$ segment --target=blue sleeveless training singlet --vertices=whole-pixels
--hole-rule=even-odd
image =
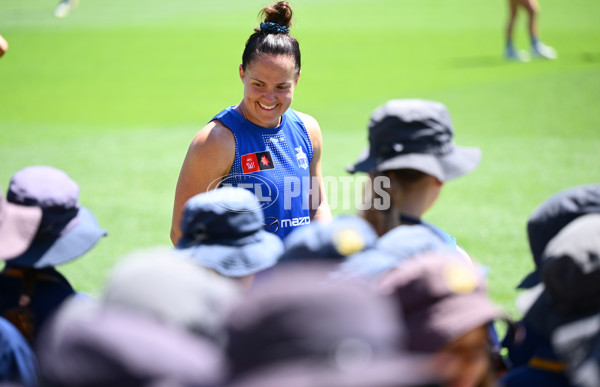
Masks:
[[[245,119],[234,107],[230,106],[222,111],[213,118],[222,122],[233,134],[236,142],[235,157],[232,167],[228,174],[221,182],[221,186],[231,185],[245,188],[254,193],[261,205],[265,218],[265,229],[283,239],[296,227],[310,223],[309,205],[310,173],[310,165],[313,155],[312,144],[304,123],[292,109],[288,109],[283,115],[281,124],[275,128],[263,128]]]

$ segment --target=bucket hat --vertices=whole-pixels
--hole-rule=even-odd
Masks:
[[[225,374],[225,363],[221,349],[212,342],[163,322],[121,309],[99,305],[91,300],[81,300],[74,297],[67,301],[43,331],[37,350],[43,380],[51,385],[75,387],[96,386],[218,386]]]
[[[346,262],[341,263],[339,273],[344,277],[362,278],[368,280],[375,280],[385,273],[406,260],[424,253],[438,251],[447,252],[451,252],[451,247],[446,244],[442,238],[428,227],[421,225],[400,225],[391,230],[380,238],[375,245],[373,249],[358,253],[349,258]]]
[[[283,250],[283,244],[278,237],[264,230],[264,216],[257,199],[251,192],[242,188],[230,187],[225,187],[199,194],[188,200],[184,207],[181,227],[183,235],[176,247],[192,257],[195,261],[203,266],[213,269],[228,277],[241,277],[253,274],[274,266]]]
[[[172,249],[158,248],[138,250],[125,256],[113,269],[106,283],[101,296],[101,302],[108,306],[120,308],[164,321],[183,329],[211,339],[219,344],[225,341],[223,326],[226,317],[239,298],[238,288],[232,280],[216,274],[193,262],[191,258],[182,256],[180,252]]]
[[[395,99],[388,102],[375,110],[371,116],[369,127],[369,145],[363,152],[355,164],[346,168],[349,173],[362,172],[373,173],[401,169],[410,169],[417,170],[435,177],[442,183],[473,171],[479,163],[481,156],[480,148],[460,147],[453,142],[454,131],[450,116],[446,106],[438,102],[419,99]]]
[[[106,231],[100,228],[96,219],[91,211],[79,204],[79,186],[65,172],[49,166],[31,166],[18,171],[12,176],[6,199],[13,204],[35,206],[42,208],[42,218],[37,234],[29,247],[25,252],[10,260],[11,264],[28,267],[39,268],[60,265],[75,259],[85,254],[103,237],[107,235]]]
[[[590,184],[569,188],[553,195],[541,204],[533,211],[528,220],[527,225],[528,241],[535,265],[535,269],[524,278],[518,286],[518,288],[528,289],[538,285],[541,281],[540,270],[540,263],[542,255],[549,241],[562,229],[573,220],[585,214],[600,213],[600,184]]]
[[[233,378],[227,386],[262,387],[288,386],[293,387],[359,387],[366,386],[381,387],[425,384],[435,379],[435,373],[427,369],[422,358],[411,357],[401,351],[403,344],[403,328],[400,313],[390,299],[375,294],[356,282],[328,283],[323,280],[332,267],[331,262],[312,262],[308,263],[292,263],[281,267],[277,275],[257,284],[242,304],[234,310],[228,321],[229,342],[227,348]]]
[[[540,267],[542,283],[527,291],[535,294],[530,307],[526,308],[525,319],[536,331],[546,337],[550,337],[553,331],[558,327],[600,312],[600,214],[589,214],[580,217],[570,223],[559,232],[548,244],[542,256]]]
[[[552,336],[552,343],[553,347],[558,354],[567,364],[567,373],[572,384],[577,386],[586,387],[594,387],[600,385],[600,313],[592,316],[580,319],[562,326],[556,329]]]
[[[36,234],[42,217],[42,212],[40,208],[35,206],[26,206],[13,204],[5,200],[2,188],[0,186],[0,260],[10,259],[21,254],[26,250]]]
[[[402,307],[407,331],[408,346],[410,350],[429,353],[436,352],[454,340],[474,329],[504,316],[500,309],[494,305],[488,296],[482,270],[467,262],[455,253],[438,253],[426,253],[407,261],[381,278],[379,289],[385,294],[392,294]]]
[[[357,216],[349,215],[342,215],[334,218],[331,222],[315,221],[292,232],[284,241],[284,252],[280,259],[281,262],[286,262],[306,260],[322,260],[341,261],[359,252],[373,248],[378,238],[374,229],[367,221]]]

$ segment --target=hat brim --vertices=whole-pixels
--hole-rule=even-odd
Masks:
[[[538,333],[549,339],[553,332],[560,327],[580,319],[586,318],[598,312],[582,314],[580,313],[566,314],[560,313],[553,307],[547,291],[543,283],[541,283],[537,286],[525,292],[530,292],[529,299],[525,298],[524,309],[524,320]],[[529,303],[530,307],[526,308]],[[537,291],[537,298],[535,293]]]
[[[93,301],[81,300],[74,297],[65,301],[49,323],[45,324],[40,335],[39,356],[44,378],[57,384],[102,385],[139,385],[149,381],[168,380],[177,385],[191,385],[198,381],[211,386],[220,384],[224,374],[224,365],[221,349],[215,344],[197,335],[135,312],[99,304]]]
[[[275,265],[283,252],[283,245],[279,237],[264,230],[260,230],[254,234],[238,241],[234,244],[216,244],[206,243],[194,245],[187,247],[183,238],[177,246],[178,249],[188,254],[194,261],[203,266],[215,270],[221,274],[228,277],[242,277],[254,274],[267,269]]]
[[[600,314],[594,314],[594,315],[584,318],[578,320],[560,327],[552,334],[552,346],[555,351],[561,358],[566,360],[568,364],[570,376],[575,385],[587,385],[585,386],[597,385],[600,377],[600,364],[599,360],[600,348],[600,340],[598,340],[600,332]]]
[[[524,315],[530,310],[532,306],[536,301],[544,289],[544,286],[541,282],[523,291],[517,296],[515,301],[515,305],[518,311],[523,315]]]
[[[370,155],[369,148],[368,146],[362,150],[358,158],[357,162],[353,165],[348,166],[346,169],[349,173],[363,172],[367,173],[374,172],[376,168],[377,164],[376,159]]]
[[[367,364],[358,364],[347,369],[341,369],[322,359],[309,361],[304,359],[277,364],[245,374],[229,383],[227,387],[361,387],[368,386],[373,387],[410,386],[436,384],[437,380],[435,372],[427,363],[428,357],[413,355],[395,355],[382,359],[377,359]]]
[[[456,178],[471,172],[477,167],[481,159],[481,149],[473,147],[463,147],[455,146],[451,152],[443,156],[437,156],[432,154],[420,153],[402,154],[378,163],[376,159],[368,154],[368,149],[362,153],[357,164],[347,168],[349,173],[362,172],[370,173],[401,169],[411,169],[419,171],[435,177],[440,181],[445,182]]]
[[[419,312],[405,314],[409,345],[409,349],[418,351],[431,353],[439,350],[449,343],[474,329],[487,324],[497,319],[504,318],[505,314],[486,297],[480,293],[473,293],[469,294],[462,294],[442,300]]]
[[[439,245],[434,242],[429,244],[425,242],[418,246],[408,246],[404,251],[400,251],[396,254],[378,247],[354,254],[345,261],[341,263],[335,275],[343,278],[360,278],[369,281],[375,281],[387,272],[408,260],[417,257],[422,254],[427,253],[436,252],[456,254],[456,250],[445,244],[440,239]],[[409,228],[415,226],[405,226]]]
[[[387,272],[399,264],[401,260],[391,255],[375,249],[370,249],[352,255],[350,258],[340,264],[334,276],[341,279],[354,278],[359,278],[368,281],[375,281]]]
[[[34,206],[25,206],[17,205],[3,200],[2,204],[3,218],[0,224],[0,260],[10,259],[18,256],[26,251],[36,234],[42,218],[42,212],[41,208]]]
[[[530,289],[536,286],[542,282],[540,272],[537,270],[535,270],[530,273],[521,281],[517,287],[517,289]]]
[[[40,242],[34,241],[24,253],[11,260],[10,263],[21,266],[37,268],[56,266],[69,262],[83,255],[93,248],[100,239],[108,234],[107,232],[99,227],[98,223],[91,211],[84,207],[80,207],[76,218],[78,223],[70,230],[56,239]]]

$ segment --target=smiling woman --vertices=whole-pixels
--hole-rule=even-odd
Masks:
[[[331,215],[323,189],[320,163],[321,159],[322,137],[318,122],[310,116],[290,109],[300,74],[301,58],[298,41],[289,34],[293,10],[287,2],[281,1],[262,10],[261,15],[264,20],[247,41],[239,70],[239,75],[244,87],[244,97],[238,105],[228,107],[215,116],[193,139],[182,166],[176,188],[170,240],[176,245],[181,236],[180,226],[182,209],[186,201],[196,194],[225,186],[239,186],[254,192],[264,213],[267,230],[274,233],[282,239],[296,227],[311,219],[328,220]]]

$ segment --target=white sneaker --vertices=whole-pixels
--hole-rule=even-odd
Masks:
[[[64,0],[59,3],[54,12],[54,16],[59,18],[63,18],[67,16],[70,11],[78,6],[79,1],[77,0]]]
[[[505,52],[505,58],[510,61],[523,62],[528,62],[530,59],[530,57],[526,50],[516,50],[513,48],[507,48]]]
[[[547,46],[540,42],[537,43],[531,47],[532,56],[536,58],[548,59],[553,60],[557,59],[557,54],[555,49],[551,47]]]

